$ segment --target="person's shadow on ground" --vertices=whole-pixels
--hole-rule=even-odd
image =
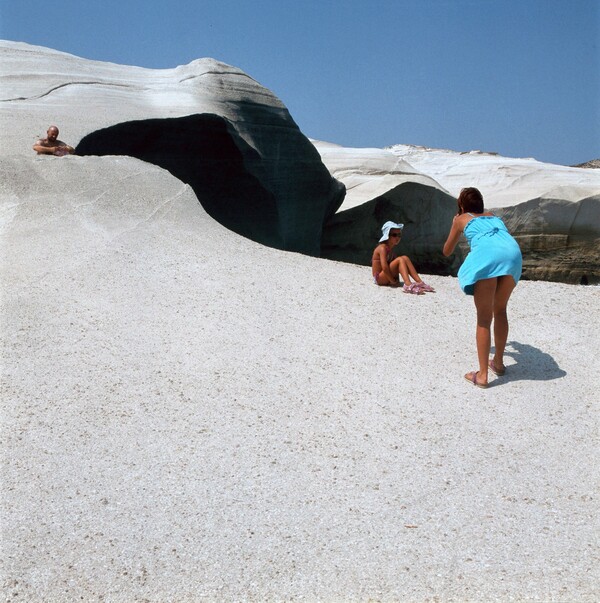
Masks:
[[[511,358],[516,362],[507,365],[506,374],[500,378],[502,382],[525,380],[532,381],[542,380],[543,381],[557,379],[566,376],[567,372],[561,369],[551,355],[540,350],[533,346],[513,341],[507,343],[505,355]],[[499,385],[500,381],[495,382]]]

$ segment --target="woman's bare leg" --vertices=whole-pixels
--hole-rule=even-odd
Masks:
[[[499,277],[495,293],[493,310],[494,322],[494,340],[495,352],[493,360],[494,366],[501,371],[505,369],[503,358],[508,336],[509,327],[506,308],[509,298],[516,285],[512,276],[507,275]]]
[[[494,314],[494,301],[498,278],[491,278],[477,281],[474,286],[474,298],[477,314],[476,340],[479,366],[479,370],[477,374],[477,382],[484,385],[488,383],[488,364],[491,345],[491,334],[490,330],[492,321]]]

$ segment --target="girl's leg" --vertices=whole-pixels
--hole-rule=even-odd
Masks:
[[[402,256],[393,260],[390,264],[390,269],[393,275],[396,276],[399,274],[402,280],[406,284],[410,284],[409,275],[406,264],[404,260],[406,256]]]
[[[502,371],[505,369],[503,361],[503,357],[507,340],[509,328],[506,309],[509,298],[516,285],[512,276],[507,275],[499,277],[495,293],[493,309],[494,323],[494,338],[495,352],[493,360],[494,367]]]
[[[488,380],[488,365],[491,342],[491,335],[490,330],[494,312],[494,301],[497,285],[498,278],[482,279],[476,282],[474,288],[474,298],[477,314],[476,340],[479,364],[479,370],[476,376],[477,382],[483,385],[487,384]]]
[[[397,259],[401,260],[401,265],[403,268],[404,274],[402,271],[400,272],[402,276],[404,283],[408,285],[410,284],[409,274],[415,282],[422,282],[422,281],[415,268],[412,262],[408,256],[401,256]]]
[[[405,263],[405,272],[409,274],[420,288],[422,292],[435,292],[435,289],[423,281],[417,272],[412,262],[408,256],[401,256],[401,260]],[[404,280],[405,284],[409,285],[410,281],[407,282],[405,278]]]
[[[399,264],[398,257],[389,264],[390,271],[394,279],[390,280],[389,276],[382,270],[379,274],[376,280],[377,284],[381,286],[398,286],[399,284],[398,280]]]
[[[377,285],[382,286],[397,286],[399,285],[398,281],[390,280],[389,278],[384,271],[381,271],[376,280]],[[390,264],[390,268],[391,270],[391,265]],[[394,273],[393,269],[392,272],[393,273]]]

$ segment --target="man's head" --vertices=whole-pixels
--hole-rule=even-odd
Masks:
[[[52,142],[56,140],[58,136],[59,132],[58,128],[55,126],[50,126],[47,131],[47,139]]]

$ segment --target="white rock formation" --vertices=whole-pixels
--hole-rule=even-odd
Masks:
[[[420,171],[402,159],[397,157],[387,149],[371,148],[349,148],[328,142],[311,140],[319,152],[325,164],[333,176],[346,184],[346,195],[343,203],[337,211],[341,212],[356,207],[381,195],[399,185],[409,182],[416,183],[435,188],[443,192],[447,192],[437,181],[425,173]]]
[[[400,144],[387,148],[394,156],[407,162],[416,169],[434,179],[456,198],[463,187],[474,186],[482,192],[487,207],[492,209],[511,206],[537,198],[555,198],[575,202],[600,193],[600,171],[540,162],[532,158],[512,158],[479,151],[462,152]]]
[[[211,59],[200,59],[172,69],[156,70],[91,61],[64,53],[20,43],[1,41],[0,46],[0,131],[2,148],[11,149],[11,153],[32,156],[31,146],[53,123],[59,127],[61,138],[73,146],[87,135],[85,149],[77,152],[89,154],[129,154],[165,167],[190,184],[211,215],[232,229],[272,246],[318,255],[323,222],[340,205],[344,188],[330,177],[314,148],[300,131],[279,99],[240,70]],[[129,124],[94,137],[96,131],[136,120],[138,127],[134,134]],[[128,133],[126,139],[119,136],[124,127]]]
[[[589,284],[600,282],[600,170],[578,168],[540,162],[530,158],[512,158],[476,151],[465,153],[397,144],[389,149],[395,156],[404,160],[434,178],[457,197],[463,186],[475,186],[481,190],[487,207],[504,219],[508,227],[518,240],[524,255],[524,278]]]

